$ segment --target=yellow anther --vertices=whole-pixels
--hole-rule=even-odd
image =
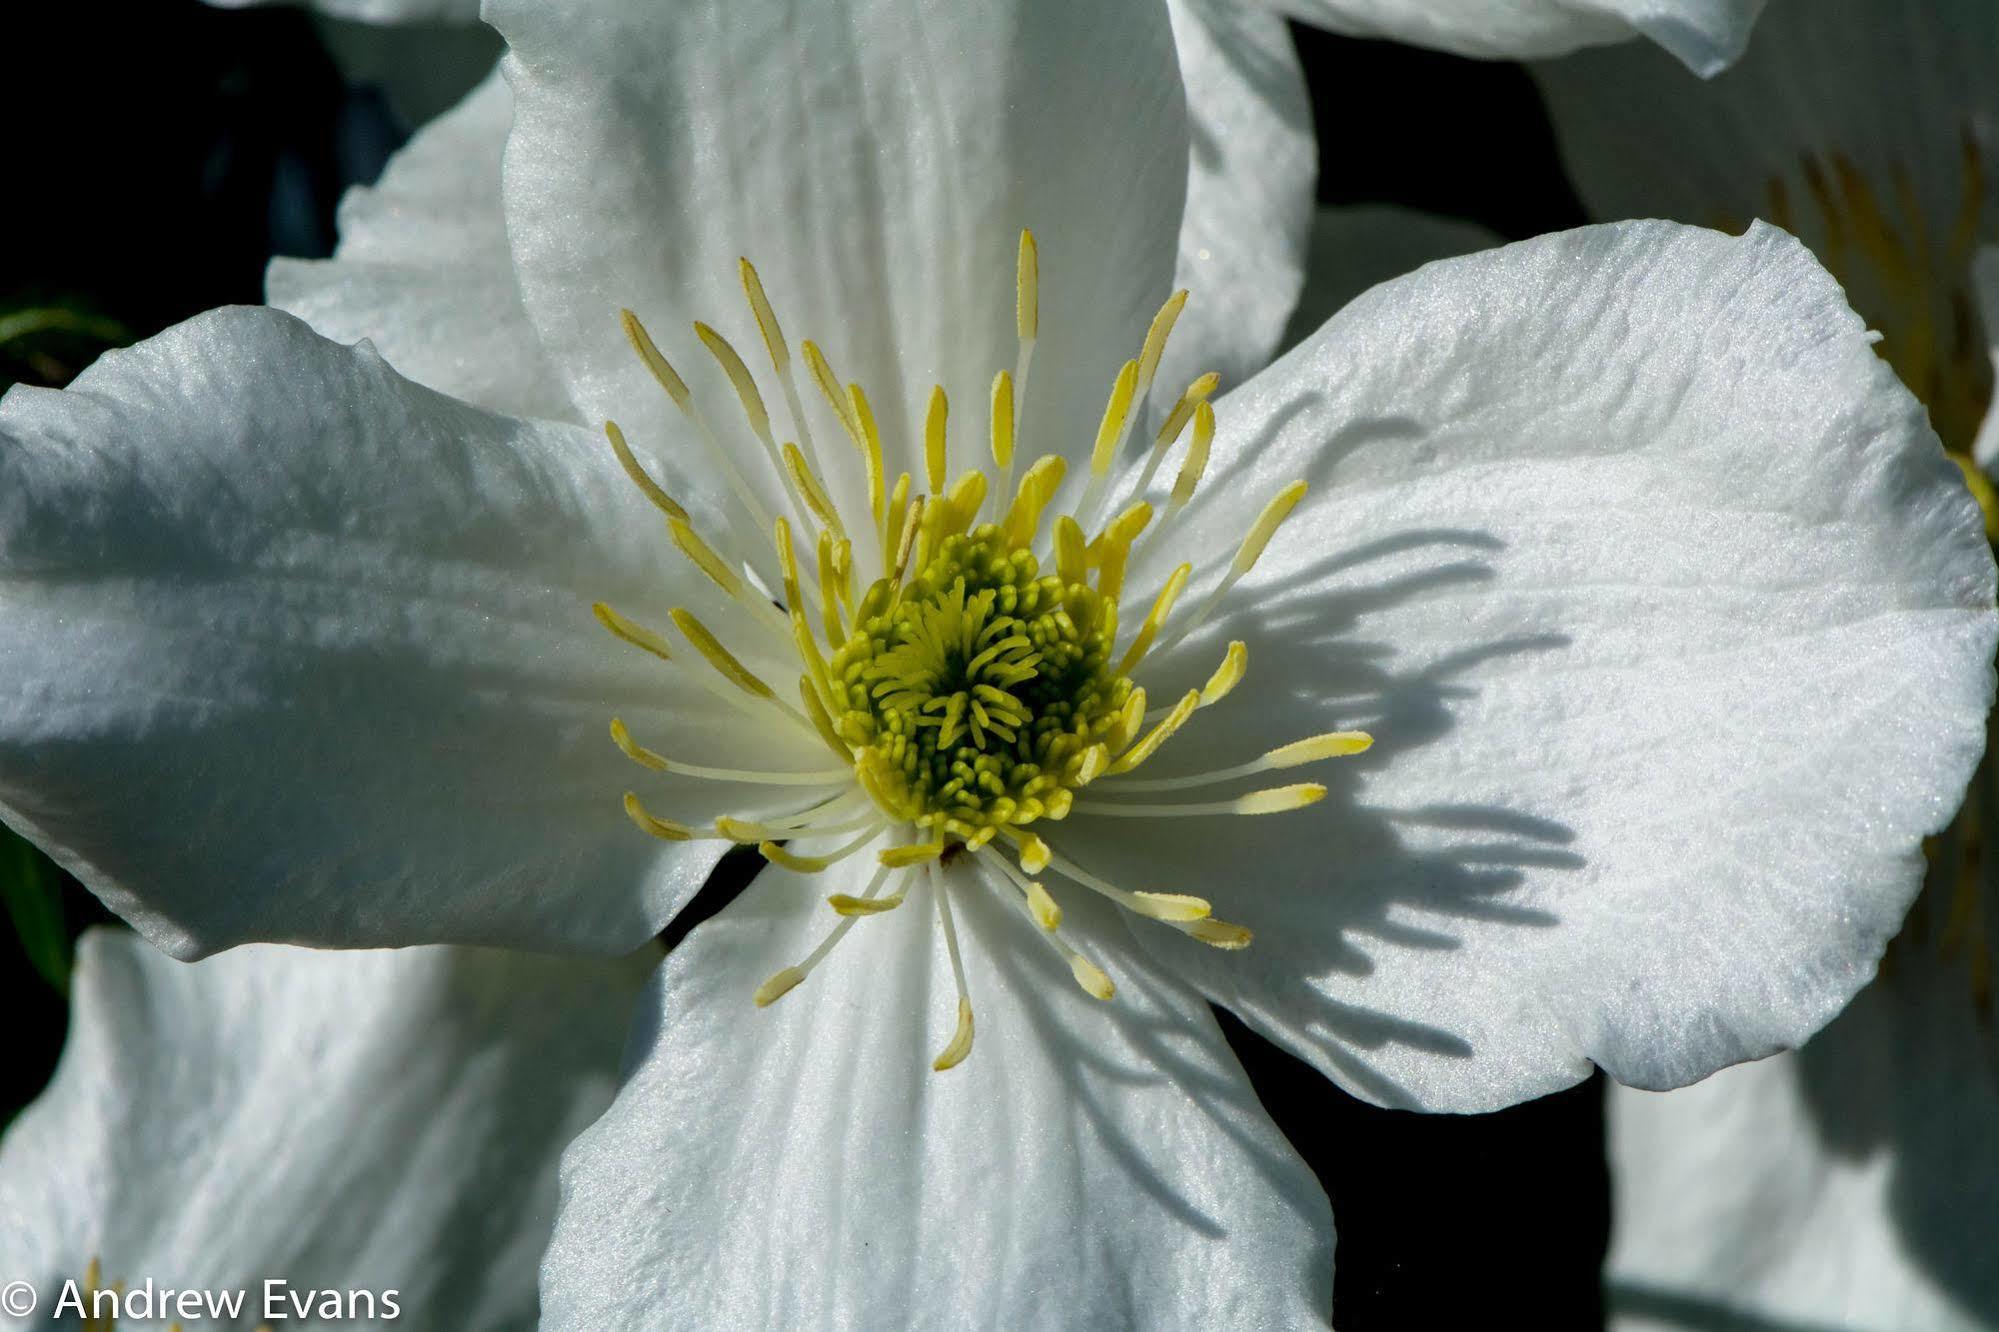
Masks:
[[[861,438],[859,425],[852,417],[850,405],[837,377],[816,344],[809,339],[801,341],[801,351],[810,375],[840,422],[844,431],[858,448]]]
[[[881,825],[877,822],[866,828],[854,839],[822,855],[803,855],[795,853],[773,840],[763,840],[758,843],[758,851],[766,860],[797,873],[816,874],[847,858],[881,833]]]
[[[837,650],[847,637],[840,611],[840,582],[835,562],[835,543],[831,532],[821,531],[817,545],[817,565],[823,626],[829,646]]]
[[[1032,833],[1016,833],[1014,837],[1019,853],[1020,867],[1029,874],[1038,874],[1046,868],[1052,857],[1052,851],[1044,840]]]
[[[1191,382],[1170,410],[1155,437],[1155,447],[1163,448],[1175,440],[1195,413],[1196,407],[1205,401],[1219,384],[1218,372],[1208,372]]]
[[[1014,447],[1014,411],[1013,380],[1010,372],[1001,369],[994,377],[991,392],[991,421],[990,438],[992,457],[1004,473],[1012,467]]]
[[[1261,556],[1269,542],[1305,494],[1308,484],[1301,479],[1287,486],[1268,502],[1245,537],[1231,566],[1231,575],[1238,577],[1250,571]]]
[[[1246,927],[1217,919],[1205,919],[1184,924],[1178,927],[1190,937],[1216,948],[1227,950],[1238,950],[1249,946],[1253,938],[1253,932]]]
[[[1119,715],[1118,722],[1104,738],[1103,745],[1112,751],[1121,752],[1136,737],[1142,725],[1146,708],[1146,691],[1141,687],[1134,687],[1127,699],[1126,703]]]
[[[1203,401],[1194,407],[1194,427],[1192,440],[1171,494],[1169,505],[1171,510],[1176,510],[1186,505],[1191,499],[1206,467],[1216,427],[1214,409],[1210,403]]]
[[[882,549],[885,557],[893,555],[901,542],[904,524],[908,520],[910,505],[909,495],[912,479],[908,472],[902,472],[888,492],[884,515],[879,527]]]
[[[780,327],[755,268],[748,258],[739,258],[741,281],[755,320],[774,368],[781,374],[789,368],[790,354]]]
[[[778,554],[786,606],[795,612],[803,604],[800,585],[800,580],[790,524],[784,517],[780,516],[774,522],[773,536],[775,549]]]
[[[721,837],[741,845],[756,845],[764,840],[771,830],[762,825],[728,816],[719,816],[715,820],[716,831]]]
[[[1130,893],[1125,905],[1137,913],[1159,921],[1184,922],[1206,919],[1211,913],[1211,905],[1207,900],[1196,896],[1138,891]]]
[[[781,447],[785,468],[808,508],[824,528],[844,538],[846,534],[832,501],[817,477],[813,475],[795,443],[787,442]]]
[[[949,513],[938,534],[939,539],[959,534],[965,531],[982,506],[987,488],[985,472],[974,470],[963,473],[944,496],[949,506]]]
[[[1038,248],[1032,231],[1024,229],[1020,237],[1017,258],[1016,309],[1017,336],[1022,341],[1033,341],[1038,335]]]
[[[1072,974],[1080,987],[1093,998],[1107,1002],[1114,998],[1115,988],[1108,976],[1098,967],[1079,954],[1071,953],[1068,958]]]
[[[1319,783],[1301,783],[1253,792],[1240,797],[1232,802],[1233,812],[1246,815],[1257,815],[1286,812],[1314,804],[1325,797],[1328,788]]]
[[[858,897],[845,894],[834,894],[825,899],[836,913],[844,917],[856,917],[881,914],[892,910],[901,905],[905,899],[905,893],[872,898]]]
[[[733,599],[745,600],[748,595],[744,583],[684,519],[669,519],[669,529],[674,543],[691,562]]]
[[[745,692],[757,697],[775,700],[774,691],[730,653],[696,616],[682,608],[673,608],[669,613],[676,626],[689,642],[718,673]]]
[[[1243,641],[1237,640],[1230,643],[1221,662],[1201,690],[1201,706],[1206,707],[1215,704],[1228,696],[1246,675],[1247,648]]]
[[[1039,526],[1042,513],[1061,485],[1066,469],[1066,462],[1059,455],[1043,455],[1021,478],[1016,495],[1003,523],[1005,539],[1013,546],[1024,547],[1031,544]]]
[[[593,615],[615,636],[664,660],[672,661],[672,655],[666,642],[660,635],[628,619],[601,601],[592,605]]]
[[[681,824],[654,816],[646,810],[635,793],[625,792],[623,799],[624,809],[631,821],[643,831],[663,841],[690,841],[695,835],[693,830]]]
[[[910,501],[894,534],[894,555],[890,575],[891,583],[899,589],[908,566],[926,505],[926,498],[920,495]]]
[[[1192,563],[1183,563],[1176,568],[1163,585],[1137,634],[1117,668],[1117,674],[1128,676],[1141,663],[1183,590],[1192,573]]]
[[[849,400],[859,432],[858,442],[863,455],[871,514],[878,533],[884,524],[886,494],[883,449],[875,418],[865,393],[857,382],[848,385]]]
[[[933,1070],[940,1072],[954,1067],[963,1061],[970,1052],[974,1037],[974,1026],[972,1008],[968,998],[959,998],[956,1029],[949,1043],[933,1062]]]
[[[1100,776],[1109,763],[1109,747],[1105,744],[1096,744],[1088,747],[1079,754],[1071,777],[1072,784],[1079,787],[1086,786]],[[1124,730],[1130,711],[1129,705],[1121,719],[1118,731]],[[1140,708],[1143,704],[1143,691],[1138,689]],[[1136,724],[1132,724],[1135,731]]]
[[[799,683],[805,714],[816,732],[832,752],[844,762],[852,761],[852,748],[841,739],[833,724],[826,706],[809,677],[801,676]]]
[[[1141,397],[1149,390],[1174,325],[1189,296],[1185,288],[1173,293],[1160,308],[1148,329],[1138,362],[1138,393]]]
[[[1052,932],[1059,928],[1064,916],[1059,906],[1041,883],[1037,881],[1027,883],[1026,897],[1028,908],[1035,921],[1043,930]]]
[[[620,311],[621,324],[625,335],[644,365],[676,405],[684,410],[688,407],[691,395],[684,381],[658,349],[636,314],[627,308]]]
[[[930,494],[943,494],[948,477],[947,466],[947,444],[948,398],[942,386],[933,386],[927,408],[924,428],[926,481]]]
[[[666,771],[669,765],[664,757],[636,742],[620,719],[614,717],[610,724],[610,735],[617,747],[630,759],[654,771]]]
[[[758,987],[753,996],[757,1008],[767,1007],[806,979],[806,972],[798,967],[787,967],[775,973]]]
[[[1290,768],[1327,758],[1350,756],[1366,751],[1373,743],[1372,737],[1365,732],[1339,731],[1326,733],[1297,741],[1271,750],[1262,757],[1264,765],[1272,769]]]
[[[892,869],[906,868],[938,859],[943,853],[946,844],[940,840],[927,843],[885,849],[877,855],[881,866]]]
[[[1054,545],[1058,575],[1066,585],[1082,584],[1087,574],[1087,542],[1084,532],[1074,517],[1063,513],[1056,519],[1054,527]]]
[[[1109,471],[1117,445],[1124,436],[1127,421],[1135,394],[1139,371],[1139,361],[1126,361],[1117,375],[1096,435],[1091,458],[1091,472],[1094,484],[1099,483]]]
[[[1098,539],[1103,546],[1114,544],[1127,546],[1140,535],[1152,518],[1154,508],[1142,499],[1131,504],[1108,523]]]
[[[1190,690],[1158,724],[1142,739],[1121,755],[1109,766],[1104,775],[1110,777],[1131,771],[1146,761],[1190,718],[1199,706],[1200,691]]]
[[[619,464],[631,481],[650,501],[670,518],[684,520],[688,513],[662,489],[643,468],[632,453],[620,428],[613,422],[606,420],[604,430]]]
[[[696,334],[729,378],[755,435],[768,446],[772,441],[768,413],[761,395],[746,365],[728,340],[707,324],[697,321],[693,325]]]

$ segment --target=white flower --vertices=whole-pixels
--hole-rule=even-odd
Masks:
[[[601,431],[468,407],[271,311],[218,311],[103,361],[63,394],[15,390],[0,409],[9,694],[0,709],[0,798],[13,818],[161,943],[188,955],[261,935],[337,944],[454,940],[618,949],[649,936],[695,891],[730,835],[770,845],[775,864],[661,970],[619,1102],[574,1148],[542,1293],[550,1326],[1041,1323],[1295,1325],[1324,1317],[1330,1271],[1327,1202],[1257,1106],[1202,1000],[1212,997],[1362,1096],[1432,1109],[1485,1109],[1576,1081],[1596,1062],[1625,1081],[1663,1087],[1806,1038],[1858,988],[1917,885],[1920,835],[1944,823],[1981,748],[1995,630],[1992,562],[1956,473],[1820,268],[1773,230],[1738,239],[1662,223],[1589,229],[1432,266],[1360,297],[1286,359],[1222,396],[1197,371],[1242,351],[1225,323],[1187,344],[1193,372],[1140,393],[1148,334],[1180,257],[1187,115],[1164,11],[1053,4],[684,7],[667,26],[610,0],[493,4],[515,101],[496,218],[491,174],[399,175],[321,278],[353,284],[340,332],[374,334],[406,371],[532,412],[620,422],[632,458],[614,461]],[[862,600],[914,633],[973,619],[933,565],[984,471],[988,507],[1060,581],[980,667],[997,699],[852,630]],[[886,735],[945,731],[965,758],[1081,714],[1089,725],[967,806],[905,766]],[[1309,737],[1367,731],[1372,750],[1306,770],[1158,792],[1136,784],[1213,776]],[[1180,729],[1128,779],[1118,745],[1151,729],[1126,672]],[[1107,668],[1043,669],[1096,627],[1123,572]],[[369,263],[406,267],[426,228],[444,264],[420,304]],[[1184,561],[1189,579],[1141,660],[1142,624]],[[412,147],[407,163],[471,126],[473,104]],[[949,405],[941,476],[929,441],[934,385]],[[689,515],[670,540],[641,476]],[[907,842],[919,864],[879,874],[878,852]],[[1152,474],[1150,532],[1127,507]],[[814,656],[857,669],[836,693]]]
[[[1978,773],[1964,816],[1935,846],[1929,886],[1873,986],[1804,1050],[1733,1070],[1665,1098],[1614,1089],[1610,1103],[1617,1203],[1611,1297],[1625,1327],[1691,1324],[1729,1315],[1850,1329],[1990,1327],[1999,1321],[1999,1269],[1991,1262],[1991,1236],[1999,1226],[1999,1048],[1993,1041],[1992,965],[1999,906],[1991,839],[1999,821],[1989,766]],[[1892,0],[1786,0],[1771,7],[1744,62],[1711,84],[1699,84],[1666,61],[1639,50],[1593,53],[1539,69],[1579,189],[1598,213],[1739,222],[1760,215],[1794,230],[1822,257],[1882,337],[1877,349],[1925,403],[1942,439],[1991,508],[1991,489],[1979,471],[1999,448],[1999,415],[1991,411],[1999,271],[1994,183],[1999,181],[1999,9],[1984,3],[1899,4]]]
[[[266,1279],[286,1283],[279,1296],[322,1308],[324,1291],[384,1317],[392,1295],[404,1326],[484,1331],[535,1327],[534,1263],[547,1240],[555,1204],[558,1150],[611,1099],[624,1024],[645,969],[640,958],[592,963],[448,948],[339,953],[253,945],[190,966],[166,958],[125,931],[96,930],[81,940],[68,1044],[51,1086],[0,1138],[0,1275],[31,1285],[46,1325],[76,1326],[76,1318],[52,1319],[66,1283],[145,1289],[243,1294],[242,1316],[118,1319],[118,1329],[260,1325]]]
[[[1717,73],[1739,57],[1767,0],[1264,0],[1306,22],[1349,35],[1388,38],[1468,56],[1505,59],[1555,56],[1580,49],[1646,38],[1704,77]]]

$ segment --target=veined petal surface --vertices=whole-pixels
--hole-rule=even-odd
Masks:
[[[931,1072],[931,1057],[950,1038],[953,982],[935,933],[927,885],[889,914],[861,921],[802,986],[761,1010],[749,998],[765,977],[805,955],[837,918],[817,904],[829,890],[859,891],[849,875],[799,876],[772,866],[714,920],[697,928],[660,971],[633,1032],[634,1068],[615,1105],[564,1157],[562,1214],[543,1269],[544,1327],[600,1331],[678,1326],[910,1327],[1024,1326],[1293,1328],[1325,1324],[1331,1304],[1331,1218],[1321,1189],[1266,1117],[1200,997],[1116,945],[1119,923],[1078,900],[1068,918],[1119,987],[1109,1004],[1090,998],[996,890],[954,870],[952,897],[979,1027],[973,1055],[949,1072]]]
[[[591,614],[595,600],[657,626],[670,604],[699,604],[704,591],[594,431],[494,416],[410,383],[365,349],[339,347],[275,310],[216,310],[100,361],[64,392],[16,387],[0,405],[0,605],[9,627],[0,656],[11,684],[0,712],[0,811],[164,949],[189,957],[251,939],[342,945],[450,941],[628,950],[656,931],[708,872],[717,843],[661,843],[638,834],[619,805],[636,772],[606,735],[610,717],[687,758],[753,750],[774,766],[811,747],[707,701],[684,674],[612,638]],[[675,806],[698,822],[713,794],[693,788]]]
[[[1711,76],[1739,57],[1767,0],[1279,0],[1281,8],[1308,22],[1354,36],[1388,38],[1468,56],[1500,59],[1539,58],[1645,36],[1700,75]]]
[[[71,1035],[53,1083],[0,1138],[0,1270],[34,1285],[44,1315],[97,1258],[105,1285],[248,1292],[243,1327],[257,1321],[266,1279],[284,1280],[299,1298],[314,1290],[396,1292],[403,1322],[452,1332],[535,1327],[534,1265],[553,1223],[559,1150],[611,1100],[625,1025],[646,971],[646,959],[573,960],[450,948],[331,953],[256,944],[190,966],[170,960],[126,931],[96,930],[83,937],[74,982]],[[171,1313],[155,1322],[119,1320],[119,1328],[166,1328]]]
[[[1131,839],[1124,820],[1073,817],[1074,856],[1126,887],[1211,894],[1258,935],[1247,953],[1218,955],[1157,931],[1140,934],[1208,992],[1360,1094],[1391,1104],[1481,1110],[1576,1082],[1595,1062],[1626,1083],[1663,1088],[1806,1039],[1864,983],[1920,883],[1919,841],[1953,813],[1983,744],[1995,633],[1993,561],[1964,483],[1828,278],[1798,243],[1767,227],[1739,239],[1661,222],[1590,228],[1434,264],[1358,298],[1301,347],[1221,405],[1220,470],[1181,537],[1193,549],[1224,549],[1280,484],[1301,476],[1314,488],[1222,612],[1168,663],[1197,685],[1230,637],[1249,643],[1249,684],[1228,701],[1224,732],[1193,721],[1155,763],[1159,775],[1223,765],[1315,730],[1367,729],[1374,749],[1325,771],[1330,799],[1271,819],[1179,819]]]

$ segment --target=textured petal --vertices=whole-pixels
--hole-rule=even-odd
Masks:
[[[1659,217],[1736,229],[1758,216],[1797,234],[1833,272],[1856,310],[1885,336],[1880,349],[1927,407],[1947,448],[1967,450],[1983,418],[1992,378],[1969,279],[1974,243],[1992,236],[1999,156],[1999,8],[1981,0],[1940,0],[1915,6],[1895,0],[1807,0],[1774,6],[1742,62],[1709,84],[1696,80],[1657,53],[1635,46],[1585,54],[1537,67],[1568,167],[1587,206],[1601,219]]]
[[[505,157],[508,221],[527,307],[586,417],[613,417],[650,439],[671,411],[619,333],[621,304],[647,320],[734,447],[755,449],[726,382],[686,329],[690,318],[713,323],[761,376],[780,437],[796,437],[738,282],[738,255],[755,261],[795,358],[799,339],[819,341],[839,375],[865,386],[885,438],[890,470],[924,471],[914,450],[932,384],[947,388],[959,464],[984,456],[992,378],[1015,363],[1014,258],[1023,226],[1040,239],[1040,336],[1020,430],[1024,451],[1086,453],[1112,379],[1170,288],[1188,167],[1185,109],[1165,8],[1016,0],[944,8],[909,0],[840,5],[769,0],[717,0],[680,6],[671,25],[619,0],[489,0],[485,14],[508,38],[518,120]],[[855,502],[859,467],[801,366],[808,422],[839,499]]]
[[[0,661],[11,684],[0,707],[0,809],[170,952],[191,955],[252,938],[322,943],[503,942],[629,949],[658,928],[713,863],[712,843],[669,845],[639,835],[619,805],[634,772],[605,734],[614,713],[666,750],[754,748],[780,767],[803,748],[784,734],[739,725],[656,659],[614,641],[591,616],[593,597],[658,624],[668,599],[696,592],[647,507],[590,431],[492,416],[410,384],[365,350],[341,348],[274,310],[212,312],[101,361],[66,392],[15,388],[0,407]]]
[[[526,315],[512,271],[500,196],[500,159],[512,118],[511,93],[496,70],[458,106],[428,126],[391,160],[377,186],[350,189],[340,208],[341,244],[332,260],[276,259],[266,275],[269,303],[305,319],[326,336],[348,343],[367,337],[395,369],[425,385],[495,411],[554,419],[575,419],[575,412]]]
[[[1170,9],[1188,105],[1191,159],[1175,284],[1192,292],[1162,361],[1159,380],[1165,400],[1199,374],[1215,370],[1226,384],[1238,384],[1270,361],[1302,286],[1317,160],[1309,100],[1288,24],[1270,9],[1227,0],[1173,0]]]
[[[1109,1005],[1087,997],[1017,913],[959,870],[951,889],[978,1025],[970,1058],[944,1074],[929,1067],[952,1033],[953,983],[921,884],[901,909],[858,925],[802,986],[766,1010],[749,1002],[763,978],[805,955],[835,918],[819,902],[832,883],[769,869],[715,921],[697,928],[664,967],[633,1035],[637,1064],[614,1107],[564,1157],[562,1209],[542,1277],[546,1328],[599,1331],[663,1326],[828,1328],[1018,1326],[1294,1328],[1325,1324],[1331,1294],[1331,1220],[1323,1193],[1264,1114],[1198,995],[1106,951],[1097,955],[1120,987]],[[1078,902],[1073,919],[1093,922],[1117,931]]]
[[[1919,905],[1878,980],[1804,1049],[1719,1073],[1701,1084],[1665,1095],[1613,1088],[1609,1108],[1616,1211],[1608,1297],[1624,1329],[1749,1325],[1965,1332],[1999,1326],[1999,1268],[1992,1263],[1992,1236],[1999,1233],[1999,1043],[1991,1023],[1991,968],[1999,934],[1999,897],[1965,899],[1938,883]]]
[[[1431,265],[1353,301],[1312,339],[1223,404],[1212,489],[1174,546],[1219,554],[1282,481],[1304,476],[1315,488],[1219,618],[1166,665],[1196,683],[1231,635],[1249,643],[1249,683],[1161,754],[1159,774],[1235,761],[1302,734],[1359,726],[1378,736],[1374,751],[1311,771],[1335,790],[1306,813],[1148,825],[1078,816],[1063,833],[1128,888],[1194,887],[1260,933],[1246,954],[1169,949],[1209,992],[1364,1096],[1433,1108],[1480,1109],[1575,1082],[1593,1061],[1624,1082],[1666,1087],[1806,1039],[1859,988],[1918,886],[1920,836],[1945,824],[1983,745],[1995,633],[1993,560],[1962,481],[1828,279],[1797,243],[1767,227],[1740,239],[1660,222],[1590,228]],[[1154,697],[1173,698],[1174,673],[1162,669]]]
[[[1307,21],[1339,32],[1366,37],[1385,37],[1469,56],[1510,59],[1549,56],[1645,36],[1701,75],[1712,76],[1740,56],[1767,0],[1279,0],[1280,7]]]
[[[1457,256],[1500,245],[1503,239],[1480,224],[1392,205],[1362,205],[1321,208],[1313,223],[1304,285],[1285,337],[1286,349],[1305,339],[1348,302],[1375,285],[1403,275],[1435,259]]]
[[[267,1278],[307,1290],[395,1292],[403,1323],[434,1329],[531,1329],[537,1320],[532,1268],[553,1223],[559,1149],[610,1102],[625,1023],[646,971],[644,958],[586,962],[447,948],[331,954],[264,944],[189,965],[173,962],[122,930],[86,934],[80,951],[70,1040],[52,1085],[0,1139],[0,1273],[35,1286],[44,1315],[98,1257],[106,1285],[248,1293],[243,1319],[184,1319],[188,1326],[248,1326],[258,1319]],[[118,1327],[164,1328],[172,1316],[120,1323]]]

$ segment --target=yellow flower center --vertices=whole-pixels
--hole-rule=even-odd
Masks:
[[[605,432],[626,475],[666,516],[674,545],[758,626],[764,656],[791,657],[799,670],[794,704],[684,607],[668,614],[695,661],[657,632],[600,603],[594,611],[611,633],[667,662],[727,705],[761,718],[781,717],[828,752],[831,767],[786,772],[687,764],[643,745],[613,718],[612,740],[641,767],[701,779],[800,791],[796,811],[757,819],[725,817],[702,829],[656,815],[631,791],[624,807],[641,830],[669,841],[709,837],[757,846],[764,857],[797,873],[818,873],[885,840],[864,891],[827,897],[839,920],[811,956],[774,974],[754,996],[764,1006],[799,985],[857,921],[901,906],[911,874],[927,880],[958,990],[958,1029],[934,1066],[948,1069],[969,1054],[974,1026],[943,864],[968,856],[987,869],[1092,996],[1111,999],[1113,981],[1065,939],[1059,902],[1040,878],[1046,872],[1216,948],[1246,947],[1250,930],[1212,917],[1210,903],[1190,894],[1123,889],[1060,854],[1037,829],[1080,810],[1118,818],[1265,814],[1300,808],[1325,796],[1319,783],[1285,784],[1187,804],[1099,798],[1210,787],[1367,749],[1371,738],[1356,730],[1318,734],[1222,769],[1162,779],[1130,777],[1200,710],[1223,700],[1245,675],[1247,647],[1234,641],[1204,686],[1151,711],[1135,675],[1146,661],[1172,651],[1252,568],[1306,490],[1303,481],[1282,488],[1258,514],[1212,593],[1189,615],[1172,617],[1195,568],[1183,562],[1164,578],[1135,627],[1119,615],[1135,548],[1165,539],[1201,480],[1216,431],[1214,374],[1197,377],[1167,410],[1119,508],[1120,456],[1138,422],[1186,292],[1170,297],[1116,377],[1095,432],[1088,479],[1072,508],[1051,517],[1067,471],[1061,455],[1042,456],[1015,479],[1015,428],[1038,332],[1038,256],[1032,233],[1022,233],[1015,279],[1017,363],[993,378],[986,445],[990,463],[950,472],[949,406],[942,388],[932,389],[924,421],[922,482],[903,471],[890,483],[872,405],[859,384],[843,385],[816,344],[801,343],[802,360],[865,473],[869,524],[850,523],[830,494],[794,378],[792,354],[754,266],[741,261],[743,287],[797,436],[780,443],[755,377],[730,343],[704,323],[693,330],[732,385],[745,421],[784,497],[785,512],[770,513],[680,376],[630,310],[621,316],[632,347],[707,448],[711,467],[773,543],[764,562],[720,553],[637,459],[614,422]],[[1158,510],[1146,496],[1159,467],[1185,437],[1178,476]],[[788,841],[852,835],[815,856],[791,851]],[[857,566],[878,550],[879,574],[864,582]]]

